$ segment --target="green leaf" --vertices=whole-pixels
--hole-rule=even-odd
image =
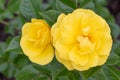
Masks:
[[[114,22],[108,22],[110,26],[112,34],[113,39],[115,39],[115,40],[119,37],[120,33],[120,27]]]
[[[72,80],[80,80],[80,76],[78,71],[70,71],[68,75],[69,79]]]
[[[19,68],[21,68],[26,65],[30,63],[30,62],[27,56],[21,54],[17,54],[17,58],[16,56],[12,62],[15,64],[17,64],[15,65]],[[11,55],[14,56],[16,55]]]
[[[21,29],[23,25],[25,22],[24,18],[20,16],[17,17],[8,23],[8,24],[5,28],[6,33],[10,34],[14,36],[17,34],[21,34]]]
[[[27,58],[23,55],[11,53],[7,54],[9,53],[7,53],[3,54],[3,55],[0,59],[0,72],[6,76],[6,77],[10,78],[15,76],[22,67],[28,64],[28,58]],[[23,58],[23,56],[24,56],[24,57]]]
[[[65,13],[66,14],[71,12],[75,9],[77,8],[77,1],[75,0],[48,0],[48,2],[50,5],[50,9],[56,10],[62,13]]]
[[[0,18],[3,19],[7,18],[8,19],[13,19],[14,17],[12,13],[7,9],[5,10],[0,14]]]
[[[94,79],[95,80],[108,80],[108,79],[104,71],[102,70],[104,69],[100,69],[97,73],[97,74],[94,75],[93,79],[89,79],[92,80]]]
[[[0,65],[0,72],[4,74],[6,77],[10,78],[14,76],[17,70],[16,66],[13,66],[15,65],[11,62],[12,63],[5,62],[1,64]]]
[[[80,76],[78,71],[68,71],[67,69],[63,68],[62,68],[58,70],[53,74],[53,80],[61,80],[61,78],[65,78],[69,80],[80,80]]]
[[[37,69],[36,69],[36,65],[34,64],[34,66],[31,64],[23,67],[23,68],[19,71],[19,73],[16,75],[16,80],[30,80],[33,79],[33,80],[49,80],[51,78],[51,76],[47,75],[45,73],[42,73],[45,69],[42,67],[39,68],[39,71],[37,66]],[[42,68],[41,70],[40,68]],[[37,65],[38,66],[38,65]],[[42,70],[43,69],[43,70]]]
[[[76,1],[72,0],[56,0],[59,1],[64,4],[74,9],[76,9],[77,5],[76,7]]]
[[[59,11],[63,13],[68,13],[72,12],[75,8],[75,6],[74,2],[71,2],[71,0],[66,0],[68,1],[64,0],[55,0],[55,4],[56,2],[55,6],[57,10],[58,11]],[[73,6],[70,5],[74,4],[73,5]]]
[[[23,53],[22,52],[22,51],[20,47],[20,36],[16,36],[18,37],[13,38],[10,43],[7,49],[6,48],[6,52],[11,52],[19,54]]]
[[[102,5],[103,6],[107,4],[107,1],[105,0],[94,0],[96,5]]]
[[[114,67],[110,66],[112,67],[108,66],[110,67],[106,67],[102,70],[104,71],[106,76],[107,76],[108,80],[120,80],[120,71]]]
[[[107,1],[105,0],[94,0],[96,5],[102,5],[102,6],[106,5]]]
[[[69,77],[66,75],[70,72],[66,69],[64,68],[62,68],[58,70],[53,74],[53,79],[56,80],[60,77],[65,76]]]
[[[7,45],[5,42],[0,42],[0,59],[5,52]]]
[[[110,65],[108,66],[112,65],[115,65],[119,63],[120,61],[120,41],[115,41],[112,46],[112,49],[109,57],[106,63],[106,65]]]
[[[20,0],[9,0],[7,5],[7,9],[13,14],[15,13],[19,13],[19,10]]]
[[[51,71],[48,69],[44,67],[46,66],[42,66],[35,64],[33,64],[33,67],[37,70],[41,72],[39,73],[46,75],[51,76]]]
[[[60,80],[71,80],[67,77],[69,76],[61,76],[57,79]]]
[[[7,1],[3,0],[0,0],[0,19],[4,20],[5,19],[9,19],[7,20],[12,19],[15,17],[14,14],[18,14],[19,12],[19,10],[20,0],[11,0]],[[6,5],[6,3],[7,3],[7,4]]]
[[[68,70],[55,59],[52,61],[52,62],[45,66],[39,67],[44,70],[45,71],[49,70],[48,73],[50,71],[49,75],[52,77],[52,80],[59,80],[63,79],[64,80],[65,77],[65,80],[67,79],[70,80],[79,80],[80,78],[79,72],[77,71],[70,71]],[[40,71],[43,73],[43,71],[39,70]],[[43,69],[48,69],[46,70]],[[45,72],[44,74],[46,74]],[[45,68],[42,68],[43,67]]]
[[[57,18],[60,13],[60,12],[53,10],[49,10],[44,12],[39,12],[40,16],[49,23],[49,25],[53,26],[52,25],[57,21]]]
[[[9,66],[8,64],[8,68],[7,72],[8,70],[7,74],[9,75],[7,75],[9,78],[13,76],[14,76],[15,73],[17,68],[14,66],[14,63],[9,64],[8,62]]]
[[[5,6],[4,8],[5,0],[0,0],[0,12],[4,10]]]
[[[103,66],[95,75],[88,79],[90,80],[94,80],[94,79],[97,80],[120,80],[120,72],[116,67],[112,66]],[[92,77],[93,79],[91,79]]]
[[[120,58],[120,41],[115,41],[117,42],[114,42],[113,46],[113,50]]]
[[[84,78],[87,79],[96,73],[101,67],[99,66],[91,68],[89,70],[81,72],[81,74],[84,76],[82,77],[86,77]]]
[[[115,65],[120,62],[120,57],[113,52],[112,51],[106,63],[106,65],[110,65],[108,66],[112,65]]]
[[[16,76],[16,80],[30,80],[36,78],[34,77],[38,75],[35,74],[39,74],[39,71],[35,69],[32,65],[26,65],[28,66],[24,66],[21,70]]]
[[[31,18],[39,18],[40,17],[39,14],[40,8],[41,0],[34,0],[36,1],[32,0],[22,0],[20,6],[20,11],[23,16],[28,20],[31,20]]]
[[[49,76],[44,75],[39,75],[35,77],[34,80],[49,80],[52,79],[47,77]]]
[[[5,62],[5,63],[0,64],[0,72],[1,72],[5,71],[8,67],[8,63]]]
[[[80,3],[80,8],[90,9],[95,10],[95,5],[93,0],[81,0]]]
[[[98,14],[104,18],[106,19],[109,18],[110,14],[109,10],[106,8],[100,5],[96,5],[96,10],[97,14]]]

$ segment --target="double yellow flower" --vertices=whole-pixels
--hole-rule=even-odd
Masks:
[[[67,14],[69,15],[62,14],[58,17],[57,22],[52,26],[51,31],[49,26],[44,20],[32,19],[32,22],[26,23],[25,24],[22,29],[22,35],[20,43],[21,47],[23,50],[23,51],[29,58],[32,62],[42,65],[48,64],[53,58],[55,52],[55,55],[58,61],[64,65],[64,66],[70,70],[76,69],[77,70],[81,71],[88,70],[89,68],[104,64],[109,56],[112,45],[112,39],[110,33],[110,29],[108,25],[104,19],[95,13],[91,10],[83,9],[77,9],[71,13]],[[55,50],[53,49],[54,46]]]

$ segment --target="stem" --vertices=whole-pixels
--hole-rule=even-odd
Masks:
[[[0,23],[7,25],[8,23],[4,21],[1,21],[0,19]]]

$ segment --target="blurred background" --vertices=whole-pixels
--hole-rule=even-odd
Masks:
[[[18,51],[18,48],[20,48],[18,44],[19,44],[19,39],[17,38],[16,37],[13,41],[13,38],[20,35],[21,33],[21,29],[22,25],[27,21],[30,21],[30,18],[35,16],[30,14],[26,14],[24,15],[23,11],[27,10],[20,6],[24,6],[23,3],[20,2],[25,0],[0,0],[0,80],[15,80],[17,74],[21,74],[19,72],[22,68],[24,66],[28,64],[30,64],[30,62],[26,56],[21,54],[22,51],[19,49]],[[77,1],[77,8],[86,8],[94,10],[97,14],[101,15],[102,17],[106,19],[106,20],[109,24],[111,28],[112,32],[112,36],[114,40],[114,42],[120,40],[120,0],[78,0],[74,0]],[[40,0],[42,3],[42,8],[45,10],[40,10],[41,12],[47,10],[51,9],[58,10],[54,7],[53,9],[54,0]],[[25,5],[28,9],[28,13],[30,8],[31,10],[31,7]],[[27,19],[26,16],[31,17]],[[120,68],[119,66],[118,66],[117,67],[119,70]],[[31,1],[37,1],[35,0],[30,0]],[[22,79],[25,80],[30,80],[28,79]],[[29,3],[24,3],[27,4],[29,5]],[[64,5],[62,5],[63,7],[64,9]],[[17,48],[15,47],[13,46],[17,46]],[[119,50],[120,48],[118,49],[116,50]],[[26,1],[29,1],[29,0],[27,0]],[[60,11],[63,12],[65,11]],[[67,13],[70,11],[66,12]],[[13,54],[16,53],[18,54]],[[33,3],[32,5],[34,5]],[[120,47],[120,45],[118,46]],[[20,78],[19,80],[21,80]]]

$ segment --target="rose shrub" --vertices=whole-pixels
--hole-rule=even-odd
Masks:
[[[58,80],[120,80],[120,25],[116,24],[118,16],[119,11],[114,15],[112,15],[114,10],[110,9],[109,2],[111,0],[0,0],[0,80]],[[117,5],[115,0],[112,3]],[[53,58],[55,52],[55,56],[53,60]],[[112,50],[110,49],[112,45]]]
[[[71,13],[67,14],[68,15],[62,14],[61,14],[58,18],[57,22],[52,26],[51,32],[52,38],[52,42],[55,48],[55,53],[57,60],[65,66],[70,70],[71,70],[75,69],[80,71],[87,70],[92,67],[99,66],[99,65],[103,65],[106,61],[110,53],[111,47],[112,47],[112,43],[111,32],[109,27],[105,20],[101,17],[91,10],[83,9],[77,9]]]

